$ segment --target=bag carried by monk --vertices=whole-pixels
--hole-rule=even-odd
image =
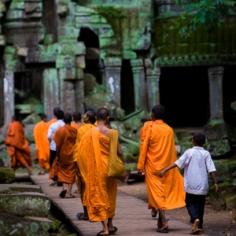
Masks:
[[[124,177],[126,170],[125,172],[125,167],[124,163],[119,157],[117,154],[118,138],[118,133],[116,130],[112,130],[111,134],[110,151],[109,159],[108,164],[108,176],[120,179],[120,178]]]

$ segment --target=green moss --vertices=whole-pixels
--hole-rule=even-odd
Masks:
[[[111,26],[113,30],[114,31],[118,46],[119,51],[121,51],[122,45],[122,40],[123,30],[122,23],[125,18],[127,18],[126,13],[125,15],[124,9],[122,9],[115,7],[96,7],[95,9],[98,13],[100,15],[104,17]]]
[[[207,125],[211,128],[217,127],[222,125],[223,123],[224,125],[224,121],[221,119],[211,119],[209,123]]]
[[[126,163],[125,166],[125,168],[128,172],[131,171],[137,170],[137,164],[135,163]]]
[[[14,181],[15,179],[15,174],[13,169],[4,167],[0,167],[0,183],[10,183]]]
[[[181,32],[187,24],[187,20],[182,21],[177,17],[170,17],[161,19],[159,18],[155,20],[154,27],[154,31],[155,33],[153,42],[154,42],[156,50],[156,54],[160,57],[167,56],[173,56],[196,55],[194,56],[201,55],[195,59],[204,60],[204,58],[200,56],[203,55],[207,57],[208,62],[215,60],[215,58],[223,60],[230,60],[231,55],[236,53],[236,29],[235,18],[231,18],[226,20],[225,24],[220,25],[217,30],[211,31],[207,31],[205,27],[199,27],[192,31],[188,32],[187,37],[182,37]],[[219,55],[222,55],[222,58],[219,58]],[[208,56],[212,54],[212,57]]]

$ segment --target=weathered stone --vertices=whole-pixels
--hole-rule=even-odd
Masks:
[[[79,68],[84,69],[86,67],[85,63],[85,59],[84,55],[80,56],[77,56],[76,59],[76,67]]]
[[[59,16],[64,17],[69,13],[69,7],[68,6],[63,4],[64,5],[60,4],[57,9],[57,12]]]
[[[3,12],[7,11],[6,10],[5,4],[2,2],[0,2],[0,13]]]
[[[48,199],[44,194],[38,193],[29,193],[23,192],[25,193],[9,194],[0,194],[0,208],[4,211],[21,216],[37,216],[44,217],[48,216],[48,211],[50,204],[49,200]]]
[[[40,193],[41,192],[41,188],[40,187],[36,185],[22,184],[0,184],[0,194],[4,192],[4,193],[23,192],[36,192]]]
[[[48,230],[52,228],[53,222],[50,220],[46,218],[26,217],[19,217],[13,214],[9,213],[5,213],[1,212],[0,215],[0,235],[4,235],[25,236],[31,236],[36,235],[45,236],[49,236]]]
[[[24,47],[21,47],[17,48],[17,55],[19,56],[26,57],[28,53],[28,48]]]
[[[5,37],[2,35],[0,35],[0,46],[4,46],[5,44]]]
[[[0,167],[0,183],[10,183],[14,181],[15,179],[15,174],[13,169],[4,167]]]
[[[96,80],[96,78],[91,74],[86,73],[85,75],[84,73],[84,88],[85,96],[90,94],[94,90],[96,85],[97,85]]]

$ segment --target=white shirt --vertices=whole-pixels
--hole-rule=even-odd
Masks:
[[[216,169],[211,157],[210,153],[203,148],[202,147],[194,146],[194,147],[187,150],[184,153],[175,163],[180,169],[184,169],[184,181],[185,191],[188,193],[199,195],[206,195],[208,192],[209,187],[208,182],[208,173],[216,171]]]
[[[48,133],[48,137],[50,144],[50,150],[56,151],[56,144],[53,138],[54,138],[54,135],[57,129],[64,126],[65,124],[63,120],[57,120],[57,121],[53,123],[49,126]]]

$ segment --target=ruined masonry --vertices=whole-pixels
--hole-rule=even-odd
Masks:
[[[36,0],[1,0],[0,5],[0,114],[1,126],[7,124],[17,109],[25,117],[33,113],[44,112],[51,116],[53,107],[59,105],[67,112],[82,111],[88,107],[98,107],[105,104],[110,107],[115,117],[120,117],[141,110],[148,112],[154,104],[162,103],[166,108],[169,123],[175,127],[205,127],[209,137],[214,141],[220,152],[225,153],[229,148],[229,142],[236,142],[236,107],[235,79],[236,69],[236,18],[234,14],[214,31],[208,31],[204,28],[199,28],[187,38],[182,38],[179,33],[179,29],[175,27],[175,22],[182,9],[169,0]]]

